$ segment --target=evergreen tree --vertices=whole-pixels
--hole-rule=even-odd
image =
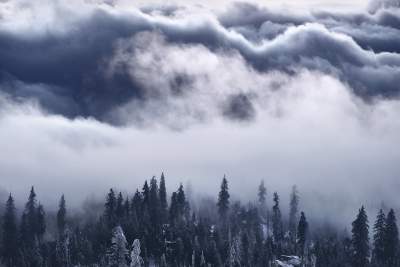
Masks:
[[[177,221],[179,216],[179,212],[177,196],[177,192],[173,192],[171,196],[171,202],[170,206],[169,215],[170,223],[174,225]]]
[[[108,266],[113,267],[126,267],[128,266],[127,259],[128,261],[129,252],[127,248],[127,242],[125,236],[121,227],[120,226],[116,226],[112,231],[112,235],[111,246],[108,252]]]
[[[147,179],[144,184],[142,189],[143,203],[145,209],[147,209],[149,205],[150,193],[149,185],[148,184]]]
[[[42,204],[39,203],[37,210],[37,221],[36,225],[37,227],[37,231],[36,231],[39,243],[40,244],[42,243],[43,235],[45,234],[46,228],[45,212]]]
[[[258,196],[259,212],[263,220],[263,222],[267,222],[268,223],[268,209],[266,201],[267,191],[263,180],[262,180],[258,188]]]
[[[137,239],[135,239],[132,245],[131,258],[131,260],[130,267],[139,267],[143,266],[143,260],[140,255],[141,251],[140,246],[140,241]]]
[[[121,192],[119,192],[116,202],[116,206],[115,211],[117,223],[121,224],[123,216],[124,216],[124,200]]]
[[[39,267],[43,262],[40,248],[43,235],[45,231],[45,218],[44,214],[43,205],[37,205],[36,194],[32,185],[30,192],[22,217],[21,222],[20,232],[21,248],[20,247],[21,255],[21,262],[24,262],[20,265],[27,265],[31,267]]]
[[[109,190],[109,194],[108,192],[105,205],[104,215],[105,221],[108,228],[111,229],[116,226],[116,199],[115,194],[113,189],[112,188]]]
[[[229,263],[228,261],[229,267],[240,267],[241,261],[241,246],[240,239],[236,237],[235,237],[231,243],[230,245],[229,258]]]
[[[3,262],[7,267],[17,266],[18,254],[18,237],[16,221],[15,209],[14,200],[11,194],[10,194],[6,203],[6,207],[5,212],[3,217],[2,232],[2,247],[1,254]]]
[[[279,197],[277,192],[274,192],[273,201],[274,203],[272,211],[272,228],[275,241],[279,242],[280,241],[283,239],[283,233],[282,218],[280,209],[279,204]]]
[[[308,223],[305,216],[304,212],[301,212],[300,218],[297,229],[297,242],[299,249],[300,255],[304,256],[304,250],[307,238],[308,230]]]
[[[135,211],[135,215],[140,218],[141,216],[142,218],[142,201],[143,201],[141,193],[140,194],[139,190],[136,190],[136,191],[133,198],[132,199],[131,210],[133,210]]]
[[[160,213],[161,221],[163,224],[166,223],[168,215],[167,193],[166,190],[165,177],[163,172],[161,175],[160,182],[159,194],[160,204]]]
[[[31,190],[28,198],[28,202],[26,203],[24,212],[25,216],[25,221],[24,225],[25,227],[27,240],[23,240],[27,243],[31,243],[31,245],[34,241],[36,235],[37,237],[38,231],[38,223],[37,218],[38,220],[37,211],[37,205],[36,194],[34,190],[34,187],[32,185]]]
[[[385,247],[385,230],[386,218],[384,213],[382,209],[380,209],[377,216],[373,231],[374,231],[373,240],[373,260],[376,264],[381,265],[384,263],[384,259],[385,257],[384,253]]]
[[[151,177],[153,178],[150,180],[149,199],[149,207],[150,217],[152,225],[156,226],[158,227],[160,223],[160,217],[159,219],[160,214],[160,210],[159,191],[157,181],[155,177]]]
[[[355,267],[363,267],[368,266],[369,250],[369,231],[368,220],[367,215],[363,206],[360,209],[356,219],[352,222],[352,248],[353,252],[352,257],[352,265]]]
[[[64,195],[62,195],[60,200],[59,203],[59,208],[57,214],[57,224],[58,232],[60,236],[65,232],[66,224],[66,212],[67,214],[66,208],[66,204]]]
[[[390,266],[395,266],[396,262],[396,259],[398,255],[398,246],[399,242],[398,231],[395,214],[393,209],[391,209],[388,214],[386,220],[384,235],[384,252],[386,263]]]
[[[295,241],[296,237],[295,238],[296,233],[296,229],[298,218],[298,213],[299,197],[296,185],[295,184],[292,188],[292,190],[290,198],[290,204],[289,223],[289,230],[291,235],[292,241]]]
[[[228,183],[226,178],[224,174],[224,176],[221,185],[221,186],[218,198],[218,203],[217,203],[219,215],[223,223],[226,223],[227,216],[229,208],[229,200],[230,196],[228,190]]]
[[[264,181],[262,180],[259,186],[258,191],[258,201],[261,206],[265,206],[266,202],[266,196],[267,192],[266,188],[264,184]]]
[[[183,218],[187,217],[190,214],[186,213],[188,212],[188,203],[186,200],[186,196],[182,184],[180,184],[177,194],[177,200],[179,215]]]

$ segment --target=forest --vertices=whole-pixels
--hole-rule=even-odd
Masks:
[[[78,218],[69,210],[63,194],[60,199],[57,212],[52,216],[46,213],[42,204],[38,200],[34,187],[30,191],[29,196],[23,210],[18,211],[12,193],[9,194],[1,220],[0,246],[1,266],[14,267],[43,267],[94,266],[120,267],[159,266],[190,267],[223,266],[236,267],[265,266],[344,267],[348,266],[361,267],[369,266],[390,267],[400,266],[399,255],[399,241],[395,213],[393,209],[379,211],[373,224],[369,225],[369,221],[364,206],[355,212],[354,220],[349,227],[349,233],[334,230],[326,231],[315,229],[307,222],[307,214],[313,211],[300,211],[300,195],[295,185],[291,190],[289,209],[286,214],[281,208],[280,197],[276,191],[270,196],[263,181],[259,185],[253,201],[245,204],[231,199],[227,177],[223,177],[217,198],[209,203],[203,203],[208,209],[196,209],[192,207],[182,184],[171,194],[167,194],[165,177],[162,173],[160,178],[153,177],[132,195],[126,195],[113,189],[108,190],[100,215]]]

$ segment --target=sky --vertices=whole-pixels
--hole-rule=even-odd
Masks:
[[[111,187],[127,192],[134,192],[147,179],[165,173],[169,190],[175,190],[181,182],[190,185],[196,194],[216,195],[222,176],[227,175],[234,198],[250,201],[255,200],[257,185],[264,180],[271,198],[273,190],[281,193],[284,204],[292,184],[296,184],[300,190],[303,209],[315,210],[316,216],[333,220],[350,220],[355,210],[364,203],[373,212],[383,204],[399,210],[396,198],[399,189],[400,131],[400,2],[396,0],[378,1],[349,1],[329,0],[277,1],[134,1],[89,0],[59,1],[1,0],[0,5],[0,159],[0,185],[3,196],[12,191],[22,204],[31,185],[35,186],[39,199],[46,203],[55,203],[63,192],[71,206],[77,206],[89,196],[101,197]],[[327,204],[335,213],[330,216],[326,210]]]

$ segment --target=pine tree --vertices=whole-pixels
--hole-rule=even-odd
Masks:
[[[220,218],[223,223],[226,223],[228,211],[229,209],[229,200],[230,196],[228,190],[228,183],[226,178],[224,174],[224,176],[221,184],[221,188],[219,193],[217,207],[218,205],[218,210]]]
[[[40,245],[41,243],[46,230],[46,226],[45,213],[43,205],[39,203],[37,210],[37,222],[36,227],[37,225],[37,235],[39,243]]]
[[[179,216],[179,211],[177,197],[177,193],[175,192],[173,192],[171,196],[171,201],[169,213],[169,218],[170,222],[172,225],[176,224],[177,221]]]
[[[41,238],[44,233],[45,229],[44,212],[42,204],[38,206],[36,198],[36,194],[32,185],[30,192],[21,220],[20,232],[21,248],[21,261],[24,262],[23,265],[27,265],[31,267],[38,267],[42,265],[43,261],[40,249]]]
[[[229,267],[239,267],[241,263],[241,248],[240,239],[236,237],[235,237],[231,243],[230,245],[229,256]]]
[[[149,191],[150,191],[147,180],[146,180],[143,186],[142,191],[143,200],[143,204],[145,207],[143,208],[148,208],[149,204],[150,195]]]
[[[283,238],[283,233],[282,218],[280,209],[279,204],[279,197],[277,192],[274,192],[273,201],[274,203],[272,211],[272,228],[275,241],[281,241]]]
[[[123,216],[124,216],[124,200],[121,192],[119,192],[116,202],[116,206],[115,210],[116,218],[118,224],[121,224]]]
[[[129,254],[127,247],[127,242],[125,236],[121,227],[120,226],[116,226],[112,231],[112,235],[111,246],[108,252],[108,262],[110,267],[127,267],[128,265],[127,261]]]
[[[259,186],[258,191],[258,196],[259,212],[263,220],[263,222],[268,222],[268,209],[266,201],[267,191],[263,180],[262,180]]]
[[[377,216],[373,231],[374,231],[373,240],[373,261],[377,264],[382,265],[384,262],[385,254],[384,256],[385,244],[385,230],[386,218],[384,213],[382,209],[380,209]]]
[[[149,200],[149,205],[150,217],[152,225],[156,226],[158,227],[160,223],[159,217],[160,213],[160,209],[159,192],[157,181],[154,175],[150,181]]]
[[[142,218],[142,201],[143,201],[141,193],[140,194],[139,190],[136,190],[136,191],[132,199],[131,208],[131,209],[135,211],[136,216],[140,218],[141,216]]]
[[[167,221],[168,213],[167,194],[166,189],[165,178],[164,173],[161,174],[160,183],[159,193],[160,205],[160,213],[161,221],[164,225]]]
[[[71,259],[70,246],[70,237],[68,232],[66,228],[66,216],[67,214],[65,197],[62,195],[59,202],[59,208],[57,214],[57,226],[58,234],[56,246],[56,259],[59,266],[66,267],[70,266]]]
[[[307,239],[308,229],[308,223],[305,216],[304,212],[301,212],[301,214],[297,229],[297,243],[299,247],[299,251],[302,256],[304,256],[304,252],[305,244]]]
[[[352,224],[352,248],[353,252],[352,257],[352,265],[355,267],[364,267],[368,265],[369,251],[369,232],[368,219],[364,207],[362,206],[355,220]]]
[[[384,252],[386,263],[390,266],[395,266],[398,250],[399,240],[398,231],[395,214],[393,209],[391,209],[388,214],[386,220],[384,235]]]
[[[115,194],[113,189],[110,189],[108,194],[107,195],[105,206],[104,215],[105,221],[108,228],[111,229],[116,226],[116,199]]]
[[[36,194],[34,190],[34,187],[32,185],[31,190],[29,196],[28,201],[25,206],[24,215],[25,213],[25,227],[27,240],[24,241],[27,243],[33,243],[36,235],[38,234],[38,225],[37,218],[38,220],[37,211],[37,205]]]
[[[258,201],[261,206],[265,206],[266,202],[266,196],[267,192],[266,188],[264,184],[264,181],[262,180],[259,186],[258,191]]]
[[[5,212],[3,217],[2,232],[2,249],[1,254],[4,264],[8,267],[17,266],[18,254],[18,237],[16,221],[16,209],[14,204],[14,200],[11,194],[10,194],[6,203],[6,207]]]
[[[66,212],[67,214],[66,208],[66,204],[64,195],[62,195],[60,200],[59,203],[59,208],[57,214],[57,224],[58,232],[60,236],[65,232],[66,224]]]
[[[135,239],[132,245],[131,258],[131,260],[130,267],[139,267],[143,266],[143,260],[140,255],[141,251],[140,246],[140,241],[137,239]]]
[[[299,197],[296,185],[295,184],[292,188],[292,190],[290,198],[290,204],[289,223],[289,230],[291,235],[292,241],[295,241],[296,237],[295,238],[296,231],[296,227],[298,219],[298,213]]]

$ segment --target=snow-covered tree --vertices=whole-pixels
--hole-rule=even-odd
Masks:
[[[108,252],[108,266],[111,267],[126,267],[128,266],[127,261],[129,254],[129,252],[127,248],[127,241],[124,234],[123,230],[120,226],[116,226],[112,231],[112,235],[111,246]]]
[[[143,265],[143,261],[140,255],[141,251],[140,246],[140,241],[137,239],[135,239],[132,245],[131,258],[131,260],[130,267],[140,267]],[[164,257],[164,262],[165,260],[165,255],[163,255]]]
[[[232,242],[230,247],[229,256],[229,266],[231,267],[240,266],[241,260],[240,253],[240,249],[241,247],[239,238],[235,237]]]

